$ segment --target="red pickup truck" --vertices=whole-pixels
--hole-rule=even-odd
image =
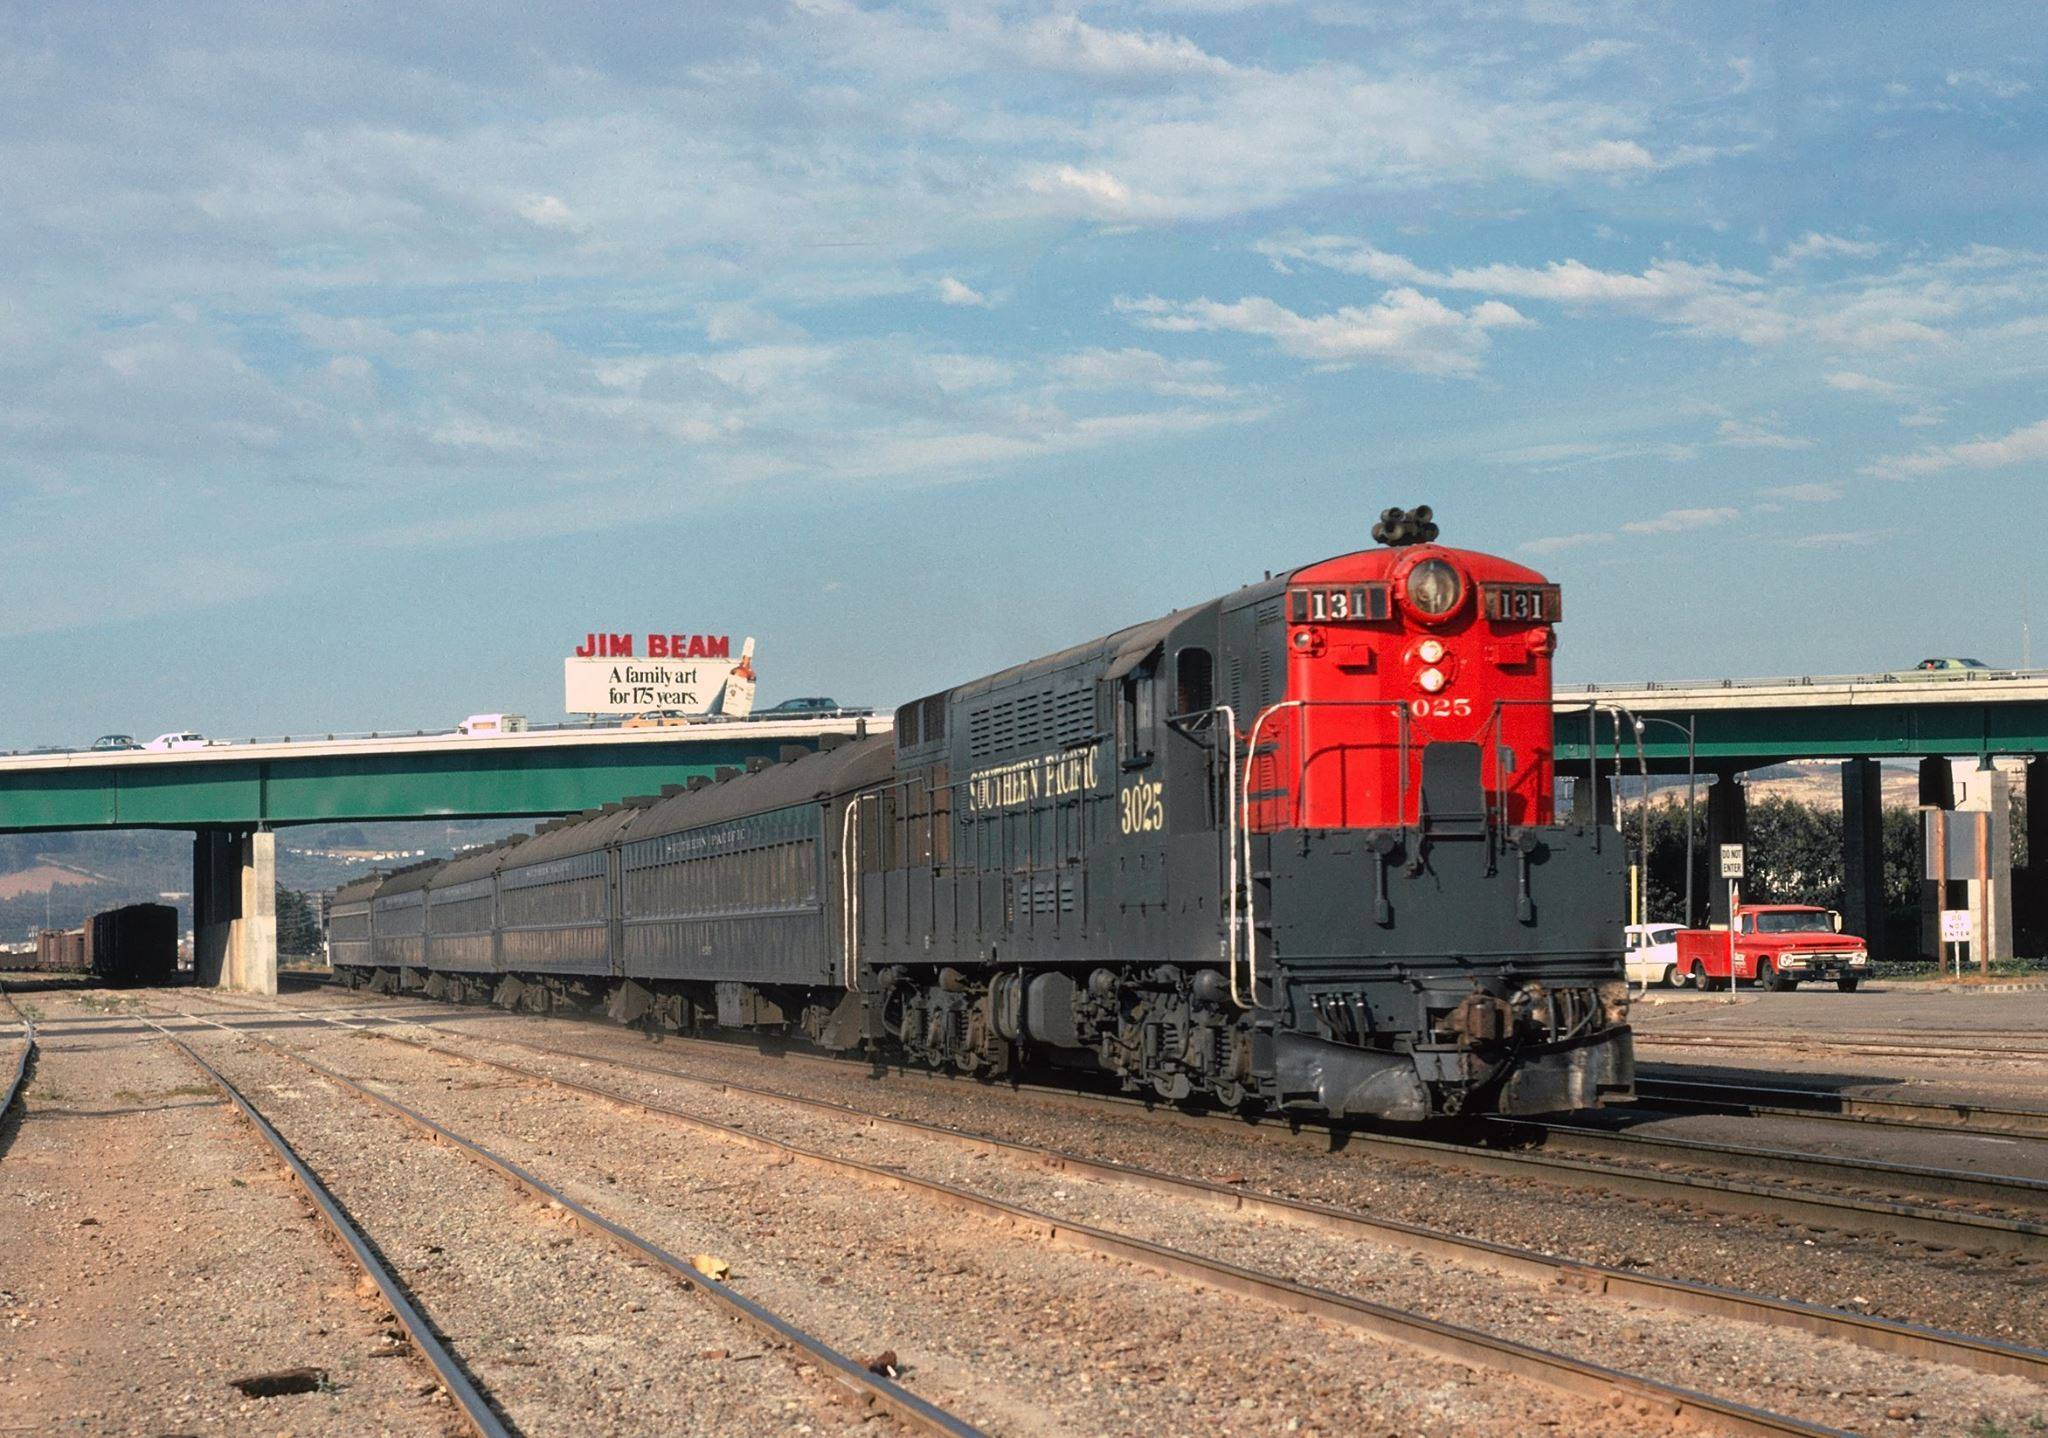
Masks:
[[[1790,990],[1801,980],[1832,978],[1842,992],[1854,991],[1868,965],[1867,943],[1862,938],[1842,933],[1840,915],[1830,910],[1804,905],[1740,905],[1736,912],[1734,944],[1734,978],[1776,991]],[[1675,936],[1679,982],[1701,989],[1726,987],[1730,977],[1731,937],[1727,930],[1686,929]]]

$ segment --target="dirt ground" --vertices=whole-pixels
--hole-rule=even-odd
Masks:
[[[425,1365],[388,1339],[382,1300],[357,1290],[361,1276],[283,1169],[197,1070],[169,1045],[137,1043],[131,1036],[45,1036],[22,1116],[0,1133],[0,1434],[453,1434],[451,1409]],[[310,1393],[246,1398],[231,1381],[301,1367],[323,1375]],[[15,991],[18,1003],[48,1018],[79,1010],[77,998]]]

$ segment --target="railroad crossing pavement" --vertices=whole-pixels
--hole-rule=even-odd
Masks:
[[[1816,986],[1785,993],[1738,992],[1731,1004],[1726,993],[1652,991],[1633,1006],[1638,1064],[1646,1076],[1697,1076],[1767,1085],[1784,1082],[1867,1096],[1884,1095],[2048,1109],[2048,983],[2016,979],[1980,987],[1879,979],[1850,994]]]

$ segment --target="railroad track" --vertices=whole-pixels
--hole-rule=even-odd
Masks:
[[[1673,1107],[1709,1112],[1852,1122],[1870,1125],[1942,1130],[1971,1135],[2048,1139],[2048,1111],[1958,1102],[1947,1103],[1845,1094],[1805,1088],[1730,1083],[1686,1078],[1645,1078],[1639,1072],[1636,1082],[1637,1100],[1659,1108]]]
[[[1719,1034],[1637,1029],[1637,1047],[1676,1047],[1739,1050],[1801,1050],[1880,1057],[2048,1061],[2048,1048],[2017,1045],[1985,1045],[1981,1036],[1965,1032],[1868,1036],[1856,1039],[1822,1039],[1806,1033],[1759,1033]],[[1928,1039],[1956,1038],[1957,1043],[1933,1043]]]
[[[408,1044],[523,1078],[643,1109],[659,1109],[642,1099],[607,1087],[446,1047],[440,1040],[460,1038],[677,1082],[946,1143],[974,1152],[997,1151],[1019,1163],[1153,1192],[1167,1193],[1245,1214],[1336,1232],[1540,1284],[1705,1316],[1737,1319],[1857,1344],[1874,1350],[1998,1374],[2048,1381],[2048,1352],[1699,1283],[1656,1277],[1302,1200],[1082,1155],[735,1081],[687,1075],[669,1067],[563,1049],[516,1039],[435,1032],[432,1042],[400,1037],[388,1030],[359,1027],[362,1021],[338,1016],[329,1022],[388,1042]]]
[[[327,1019],[335,1026],[571,1092],[693,1129],[820,1170],[903,1191],[1038,1237],[1053,1246],[1111,1257],[1226,1293],[1249,1297],[1589,1399],[1634,1401],[1721,1433],[1834,1436],[1838,1429],[1720,1398],[1522,1342],[1066,1218],[887,1166],[843,1157],[604,1086],[359,1026],[372,1016],[335,1014]],[[1376,1237],[1407,1235],[1418,1252],[1439,1241],[1443,1253],[1486,1254],[1489,1268],[1627,1298],[1683,1292],[1698,1312],[1728,1317],[1772,1309],[1782,1326],[1833,1337],[1859,1331],[1863,1346],[1939,1362],[1959,1362],[1983,1372],[2048,1380],[2048,1353],[1801,1305],[1584,1265],[1316,1205],[873,1114],[841,1105],[706,1079],[691,1079],[664,1068],[599,1058],[660,1077],[794,1105],[865,1125],[893,1128],[984,1150],[993,1148],[1086,1175]],[[474,1042],[505,1043],[587,1063],[591,1056],[508,1040],[462,1035]],[[326,1066],[296,1053],[297,1060],[329,1077],[340,1078]]]
[[[1910,1175],[1912,1166],[1859,1165],[1856,1160],[1814,1160],[1804,1182],[1851,1181],[1860,1193],[1830,1193],[1774,1181],[1767,1169],[1779,1159],[1742,1154],[1736,1145],[1719,1156],[1739,1174],[1697,1171],[1715,1165],[1714,1145],[1681,1146],[1686,1140],[1644,1140],[1646,1146],[1625,1150],[1639,1162],[1620,1164],[1584,1157],[1384,1133],[1295,1117],[1249,1119],[1235,1113],[1184,1109],[1137,1096],[1083,1091],[1052,1085],[1018,1084],[1002,1086],[1051,1104],[1098,1110],[1105,1106],[1144,1109],[1157,1121],[1337,1151],[1355,1151],[1395,1160],[1622,1194],[1735,1216],[1794,1221],[1816,1230],[1840,1230],[1940,1248],[2016,1254],[2032,1261],[2048,1261],[2048,1218],[1972,1212],[1872,1194],[1888,1176],[1899,1181]],[[783,1060],[944,1084],[968,1084],[986,1091],[987,1082],[910,1066],[793,1052],[780,1055]],[[2016,1190],[1995,1186],[1971,1199],[2007,1203],[2042,1186],[2036,1180],[2014,1180]],[[668,1043],[728,1052],[756,1052],[731,1040],[668,1036]],[[1661,1161],[1686,1163],[1695,1171],[1679,1172],[1646,1166],[1651,1143],[1672,1146]],[[363,1017],[385,1022],[382,1009],[357,1007]],[[1925,1184],[1941,1183],[1942,1170],[1926,1170]],[[1955,1175],[1958,1184],[1979,1176]]]
[[[1561,1122],[1490,1118],[1486,1127],[1499,1134],[1541,1141],[1546,1151],[1557,1149],[1644,1164],[1680,1164],[1732,1168],[1773,1178],[1838,1184],[1859,1188],[1918,1193],[1997,1206],[2009,1211],[2048,1207],[2048,1181],[2015,1175],[1988,1174],[1871,1159],[1832,1156],[1724,1142],[1612,1130]]]
[[[33,1018],[19,1008],[10,994],[0,989],[0,998],[22,1026],[21,1047],[4,1094],[0,1094],[0,1136],[6,1135],[8,1122],[21,1098],[33,1069],[38,1047],[38,1030]],[[4,1144],[0,1144],[0,1154],[5,1152]]]
[[[980,1430],[803,1330],[722,1281],[545,1182],[530,1171],[406,1105],[284,1045],[236,1026],[197,1015],[178,1015],[255,1042],[319,1075],[353,1096],[394,1115],[567,1216],[580,1227],[619,1246],[636,1260],[654,1265],[761,1332],[769,1341],[791,1345],[847,1389],[879,1406],[913,1432],[955,1438],[984,1438]],[[473,1428],[482,1435],[510,1434],[493,1403],[477,1387],[329,1191],[248,1098],[159,1018],[145,1021],[200,1066],[272,1146],[319,1205],[324,1216],[376,1282],[411,1337],[420,1343]]]
[[[399,1278],[375,1249],[319,1177],[248,1098],[186,1041],[159,1027],[162,1036],[181,1051],[230,1102],[289,1171],[325,1221],[377,1289],[417,1352],[430,1364],[469,1428],[481,1438],[512,1438],[512,1430],[421,1311]]]

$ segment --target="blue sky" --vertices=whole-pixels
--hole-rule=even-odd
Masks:
[[[2048,34],[2038,4],[1619,5],[1576,0],[1254,3],[672,6],[286,6],[183,3],[0,7],[0,664],[0,748],[191,725],[217,735],[445,724],[475,709],[560,713],[560,657],[589,629],[755,633],[766,701],[800,692],[887,704],[1330,553],[1361,547],[1384,505],[1434,503],[1449,540],[1535,563],[1568,587],[1560,673],[1572,680],[1885,669],[1940,652],[2017,663],[2022,589],[2048,639]]]

